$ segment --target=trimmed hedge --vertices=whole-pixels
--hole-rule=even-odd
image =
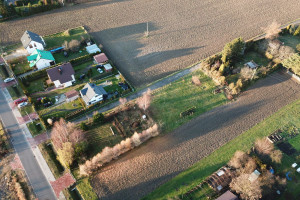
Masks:
[[[73,59],[69,61],[72,65],[72,66],[76,66],[86,62],[92,60],[94,55],[97,55],[97,53],[93,53],[93,54],[86,55]]]
[[[54,3],[50,5],[36,4],[29,6],[23,6],[15,7],[15,9],[16,13],[20,16],[28,16],[39,13],[47,11],[61,7],[61,6],[58,2],[54,2]]]

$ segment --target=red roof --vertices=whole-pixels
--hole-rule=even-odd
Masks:
[[[79,92],[75,90],[71,90],[71,91],[65,93],[66,98],[69,99],[75,96],[78,96],[79,94]]]
[[[105,63],[107,60],[108,62],[108,60],[107,56],[103,53],[101,53],[99,54],[94,56],[94,60],[98,63],[100,64],[101,63]]]

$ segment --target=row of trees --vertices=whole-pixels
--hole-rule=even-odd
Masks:
[[[263,197],[267,199],[271,199],[276,190],[282,190],[286,184],[286,180],[272,174],[265,168],[265,164],[262,164],[261,159],[265,160],[271,157],[272,162],[279,163],[281,162],[282,155],[281,151],[274,149],[274,145],[267,138],[263,138],[257,140],[254,145],[255,151],[259,157],[251,157],[247,154],[241,151],[236,151],[234,155],[230,161],[229,161],[228,165],[236,169],[236,177],[232,179],[230,184],[230,188],[240,195],[240,199],[253,200],[259,199]],[[251,173],[259,167],[262,172],[259,178],[252,182],[249,179]]]
[[[132,137],[126,139],[121,141],[120,143],[112,147],[106,147],[101,151],[103,152],[99,153],[95,156],[89,160],[87,160],[84,164],[79,166],[81,175],[89,175],[102,166],[107,163],[114,159],[117,159],[118,156],[138,146],[150,138],[153,137],[157,136],[159,133],[157,124],[154,125],[141,133],[139,133],[135,132]]]
[[[64,119],[62,117],[60,120],[54,123],[51,135],[52,142],[56,151],[58,156],[58,160],[66,167],[69,168],[72,164],[75,159],[80,157],[85,151],[87,147],[87,143],[82,130],[78,129],[75,125],[75,124],[70,122],[66,123]]]

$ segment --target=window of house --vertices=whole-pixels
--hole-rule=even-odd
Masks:
[[[37,47],[36,44],[37,43],[34,43],[34,47]]]
[[[33,48],[33,47],[30,43],[29,48]]]

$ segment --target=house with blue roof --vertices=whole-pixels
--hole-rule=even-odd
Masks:
[[[33,53],[36,49],[40,50],[44,50],[44,49],[46,46],[46,44],[43,38],[39,35],[30,31],[27,31],[27,29],[21,38],[21,41],[23,45],[23,46],[27,51],[29,54]]]
[[[27,57],[28,62],[30,63],[30,67],[34,67],[38,69],[38,70],[46,68],[52,65],[55,65],[55,60],[51,52],[47,51],[46,51],[35,49],[31,55]]]

